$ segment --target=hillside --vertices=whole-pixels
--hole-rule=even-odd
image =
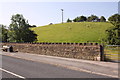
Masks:
[[[105,22],[77,22],[75,23],[70,23],[56,24],[50,25],[39,27],[32,28],[33,32],[34,30],[35,32],[38,36],[37,39],[38,37],[38,42],[73,42],[77,43],[82,42],[100,42],[102,38],[106,38],[105,30],[112,26],[112,24]]]

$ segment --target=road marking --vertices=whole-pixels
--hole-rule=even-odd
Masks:
[[[4,69],[0,68],[0,70],[8,73],[20,78],[25,79],[25,77],[19,75],[9,71]]]

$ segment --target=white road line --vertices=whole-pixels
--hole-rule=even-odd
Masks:
[[[1,70],[8,73],[20,78],[25,79],[25,77],[19,75],[9,71],[1,68],[0,69]]]

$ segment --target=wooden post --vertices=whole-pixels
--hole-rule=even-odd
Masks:
[[[104,61],[104,46],[102,45],[100,45],[100,61]]]

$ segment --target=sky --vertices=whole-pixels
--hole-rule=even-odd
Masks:
[[[65,23],[68,18],[73,19],[78,16],[82,16],[82,15],[87,17],[93,14],[99,16],[97,17],[105,16],[107,18],[114,14],[118,13],[118,3],[117,1],[113,1],[109,2],[108,1],[104,2],[98,2],[94,1],[90,2],[82,2],[78,1],[72,2],[73,1],[65,2],[57,2],[53,1],[49,2],[44,2],[38,1],[40,2],[35,1],[33,2],[27,1],[29,2],[17,2],[13,1],[9,2],[5,1],[4,2],[0,2],[0,24],[3,24],[7,26],[11,23],[11,19],[12,15],[18,14],[22,14],[27,21],[28,19],[29,24],[32,25],[42,26],[47,25],[51,23],[55,24],[60,23],[61,23],[62,19],[62,13],[61,9],[64,9],[64,13],[63,15],[64,21]]]

